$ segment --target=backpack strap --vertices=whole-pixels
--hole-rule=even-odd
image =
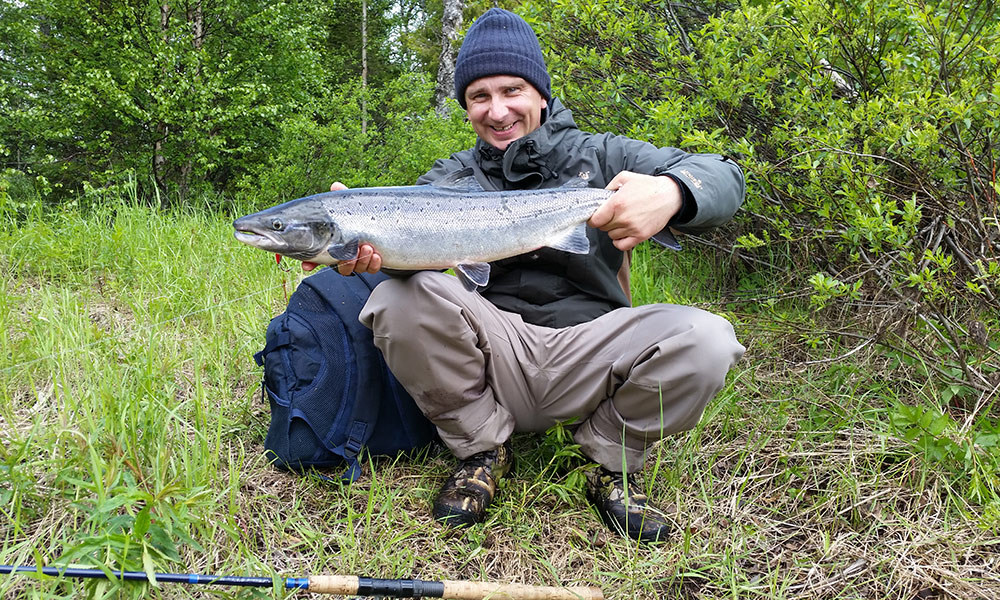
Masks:
[[[366,402],[362,400],[354,404],[354,412],[351,416],[351,424],[348,429],[347,440],[344,444],[344,456],[347,460],[347,468],[340,477],[342,481],[353,483],[361,477],[361,466],[358,462],[358,455],[365,444],[371,436],[375,426],[381,402]],[[368,297],[378,284],[389,278],[384,273],[358,273],[357,277],[365,284],[364,288],[349,286],[350,290],[357,294],[359,300],[363,306],[368,301]],[[383,364],[382,351],[375,348],[379,364]],[[364,374],[362,374],[359,389],[366,386]],[[371,333],[363,324],[362,327],[370,338]],[[373,372],[368,374],[372,376],[368,383],[375,381]],[[393,392],[392,390],[380,390],[380,393]]]
[[[344,455],[349,465],[340,479],[351,483],[355,482],[363,474],[357,457],[366,442],[370,438],[377,420],[381,402],[366,401],[360,399],[355,403],[348,432],[348,437],[344,447]],[[357,295],[358,301],[363,305],[367,300],[372,290],[382,281],[389,278],[383,274],[372,274],[358,273],[357,278],[364,284],[363,288],[359,286],[349,286],[349,290]],[[368,373],[370,380],[362,372],[359,390],[366,389],[375,381],[374,373]],[[356,320],[367,337],[371,338],[371,332]],[[373,345],[374,353],[381,363],[381,352]],[[378,364],[367,361],[363,364]],[[378,390],[382,393],[387,390]],[[363,394],[359,391],[359,396]]]
[[[370,366],[380,364],[381,352],[372,344],[372,332],[359,322],[357,314],[359,308],[364,305],[375,286],[389,277],[383,274],[360,274],[356,277],[343,278],[340,274],[330,274],[338,279],[338,285],[314,285],[314,289],[339,316],[341,307],[353,307],[353,312],[349,309],[340,317],[347,334],[351,338],[357,366],[356,396],[346,431],[346,439],[342,445],[329,449],[344,457],[348,467],[340,479],[353,482],[363,474],[357,457],[371,436],[378,418],[381,402],[376,400],[389,393],[383,387],[381,374],[368,371]],[[302,284],[322,283],[321,279],[306,278]],[[364,339],[366,343],[357,343]]]
[[[265,347],[260,351],[253,355],[254,360],[259,367],[264,367],[264,356],[276,349],[289,345],[291,341],[291,336],[287,330],[281,330],[274,335],[267,338]]]
[[[347,463],[347,467],[341,476],[341,480],[347,483],[353,483],[361,477],[362,473],[361,466],[358,459],[358,455],[364,444],[371,435],[371,430],[373,426],[373,421],[366,422],[363,415],[354,420],[351,425],[349,430],[348,439],[345,443],[343,453]],[[377,417],[377,408],[373,417]]]

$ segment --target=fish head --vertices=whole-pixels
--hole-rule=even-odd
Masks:
[[[320,264],[332,264],[336,262],[327,252],[327,248],[335,241],[341,237],[337,227],[321,203],[310,198],[305,198],[273,207],[235,220],[233,224],[236,239],[251,246],[298,260],[314,262]]]

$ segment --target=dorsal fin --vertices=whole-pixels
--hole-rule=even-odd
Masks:
[[[435,187],[446,188],[457,191],[476,192],[480,192],[484,191],[482,187],[476,179],[472,167],[467,167],[450,173],[430,184]]]

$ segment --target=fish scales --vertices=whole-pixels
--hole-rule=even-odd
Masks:
[[[368,188],[332,191],[287,202],[234,221],[236,239],[253,246],[300,260],[329,265],[356,258],[360,244],[370,243],[381,256],[383,268],[398,270],[439,269],[453,267],[469,290],[488,284],[489,262],[529,252],[544,246],[572,253],[586,253],[590,249],[584,223],[613,192],[589,187],[580,179],[560,188],[484,192],[468,169],[463,169],[432,185]]]
[[[482,194],[444,193],[428,200],[418,192],[377,194],[366,198],[368,203],[350,202],[350,210],[344,210],[341,198],[334,196],[323,199],[330,218],[335,219],[346,237],[355,237],[374,246],[379,252],[386,267],[402,269],[431,268],[447,268],[463,262],[489,261],[503,255],[510,256],[537,249],[563,236],[567,230],[584,222],[609,195],[605,190],[583,188],[567,193],[536,191],[497,192],[484,198]]]

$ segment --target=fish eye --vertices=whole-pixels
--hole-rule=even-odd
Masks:
[[[273,220],[271,225],[273,229],[277,231],[283,229],[283,224],[281,220],[277,219],[276,219],[274,220]]]

